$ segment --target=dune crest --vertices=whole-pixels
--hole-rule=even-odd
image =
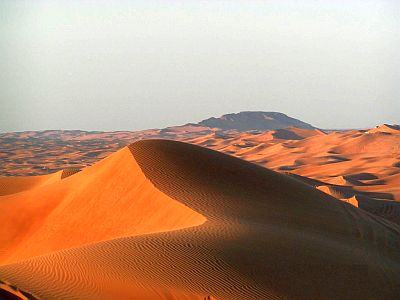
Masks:
[[[62,171],[47,175],[31,176],[9,177],[4,176],[0,176],[0,196],[8,195],[24,191],[38,187],[55,182],[62,179]]]
[[[381,125],[375,127],[375,128],[368,130],[368,133],[374,133],[378,132],[389,133],[400,133],[400,125],[397,125],[383,124]]]
[[[206,221],[204,217],[156,190],[151,183],[147,180],[127,149],[125,148],[94,165],[63,179],[19,193],[1,197],[0,206],[0,263],[9,263],[55,251],[124,236],[129,236],[151,232],[171,230],[197,225]],[[60,178],[60,172],[54,175]]]

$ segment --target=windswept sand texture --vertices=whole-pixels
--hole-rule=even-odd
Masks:
[[[66,178],[0,197],[1,258],[0,279],[38,298],[49,299],[209,299],[302,299],[400,299],[400,226],[336,199],[314,188],[319,181],[296,175],[281,174],[225,154],[185,143],[161,140],[135,142],[96,164]],[[369,179],[360,175],[348,179],[363,182]],[[308,138],[326,138],[325,134],[319,133]],[[292,142],[302,143],[305,139]]]

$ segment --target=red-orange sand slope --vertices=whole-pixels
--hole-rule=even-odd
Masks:
[[[400,299],[400,226],[340,201],[291,176],[284,175],[227,155],[197,146],[173,141],[153,140],[136,142],[94,165],[64,179],[0,197],[1,280],[43,299],[204,299],[208,297],[218,299]]]

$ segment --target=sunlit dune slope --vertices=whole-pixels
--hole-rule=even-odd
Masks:
[[[30,176],[0,176],[0,196],[9,195],[28,190],[49,184],[56,182],[60,180],[68,177],[80,171],[79,169],[66,169],[61,171],[46,175]]]
[[[66,179],[62,185],[69,184],[68,192],[78,198],[71,200],[67,196],[45,220],[55,225],[54,237],[68,234],[57,223],[81,222],[85,228],[81,235],[92,234],[102,224],[115,228],[130,226],[124,215],[134,215],[130,222],[144,214],[151,219],[165,203],[176,202],[170,212],[157,221],[151,220],[159,229],[157,233],[119,238],[56,252],[0,267],[1,278],[38,297],[52,299],[201,299],[210,296],[220,299],[398,299],[400,295],[399,285],[400,279],[399,227],[389,221],[376,217],[328,195],[299,180],[224,154],[189,144],[159,140],[137,142],[96,165]],[[135,203],[136,197],[120,201],[127,192],[125,185],[134,185],[138,193],[143,192],[143,204],[127,212],[129,203]],[[161,227],[179,208],[185,216],[190,213],[187,222],[177,222],[183,229],[172,231],[172,226]],[[165,201],[162,205],[150,208],[147,189]],[[107,213],[92,216],[100,207],[106,207]],[[104,197],[88,197],[97,193],[109,193]],[[27,240],[25,244],[28,248],[38,241]],[[56,188],[49,185],[40,194]],[[70,204],[69,216],[62,219]],[[86,219],[93,225],[88,227]],[[96,185],[89,184],[98,180]]]
[[[55,182],[61,179],[61,174],[64,172],[62,171],[47,175],[33,176],[22,176],[14,177],[0,176],[0,196],[2,196],[16,193],[34,188]]]
[[[91,167],[66,178],[22,192],[0,197],[0,262],[6,263],[58,250],[128,235],[132,235],[180,228],[204,222],[205,218],[157,190],[143,174],[127,147]],[[15,186],[20,182],[19,177],[13,177],[14,181]],[[60,178],[60,173],[53,175]]]

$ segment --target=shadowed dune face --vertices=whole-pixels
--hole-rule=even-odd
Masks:
[[[87,180],[92,183],[103,176],[110,181],[114,175],[118,179],[108,186],[109,197],[124,186],[143,180],[136,192],[141,191],[144,184],[170,202],[175,202],[192,215],[180,230],[171,231],[172,227],[143,235],[128,236],[56,252],[0,267],[0,277],[40,297],[63,299],[77,298],[94,299],[98,298],[153,299],[203,299],[210,296],[220,299],[398,299],[400,294],[397,284],[400,279],[399,226],[374,216],[317,190],[299,180],[215,151],[184,143],[159,140],[137,142],[98,164],[63,180],[59,185],[71,185]],[[115,201],[97,201],[90,209],[115,211],[116,207],[110,208]],[[103,193],[105,180],[93,185],[85,185],[94,193]],[[56,224],[70,204],[69,199],[66,205],[59,205],[58,217],[50,220]],[[80,205],[73,207],[74,214],[84,209],[81,220],[87,217],[88,211]],[[121,169],[129,172],[133,169],[137,176],[118,176]],[[164,215],[162,224],[177,208],[172,208],[168,215]],[[88,193],[84,198],[76,199],[79,203],[90,198]],[[146,203],[134,209],[145,209]],[[30,191],[37,193],[45,187]],[[103,224],[112,220],[102,219]],[[120,226],[119,218],[114,224]],[[125,208],[118,215],[123,215]]]
[[[26,292],[19,290],[18,288],[4,282],[0,280],[0,299],[5,300],[37,300],[37,298],[30,294]]]
[[[137,142],[129,146],[132,153],[144,173],[155,186],[161,191],[211,218],[215,214],[226,219],[247,218],[246,211],[249,210],[251,219],[257,218],[271,221],[278,208],[282,208],[282,212],[292,215],[290,211],[306,210],[310,211],[310,207],[318,209],[322,204],[324,208],[332,207],[337,210],[337,201],[305,185],[301,184],[289,177],[230,156],[193,145],[177,142],[161,140],[151,140],[153,141]],[[294,193],[301,199],[301,205],[295,200]],[[259,208],[260,216],[255,215]],[[265,209],[270,206],[274,211]],[[218,193],[217,202],[214,197]],[[187,203],[185,199],[192,199]],[[304,202],[309,206],[305,207]],[[270,216],[265,215],[270,212]]]
[[[62,171],[61,175],[61,179],[67,178],[68,177],[76,173],[82,171],[79,169],[66,169]]]

